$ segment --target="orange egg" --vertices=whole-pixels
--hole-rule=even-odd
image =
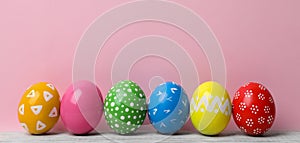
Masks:
[[[60,97],[58,92],[54,86],[50,83],[45,82],[41,82],[36,84],[35,84],[28,88],[23,95],[20,102],[18,106],[18,118],[21,125],[21,126],[31,134],[42,134],[47,132],[51,129],[53,128],[59,118],[60,104]]]

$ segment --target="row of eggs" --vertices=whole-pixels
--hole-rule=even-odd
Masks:
[[[236,125],[246,134],[255,136],[263,134],[271,128],[275,118],[275,106],[273,98],[268,90],[262,84],[251,82],[241,86],[235,94],[231,103],[230,97],[226,89],[216,82],[210,81],[201,84],[195,91],[190,101],[186,93],[182,87],[174,82],[169,82],[163,83],[156,87],[149,98],[148,102],[146,102],[146,97],[143,91],[135,82],[129,80],[125,80],[119,82],[112,87],[107,94],[104,103],[99,88],[91,82],[87,81],[78,81],[71,85],[64,94],[60,104],[60,95],[53,84],[44,82],[37,83],[28,88],[23,95],[18,107],[18,115],[19,121],[23,128],[32,134],[42,134],[48,132],[56,123],[60,115],[66,129],[73,134],[86,134],[93,130],[99,123],[104,111],[104,113],[107,124],[116,132],[120,134],[128,134],[137,130],[143,123],[147,114],[152,125],[159,133],[166,134],[173,134],[182,128],[190,116],[193,126],[201,133],[205,135],[217,135],[225,129],[229,121],[232,113]]]

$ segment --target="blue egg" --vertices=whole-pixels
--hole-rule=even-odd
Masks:
[[[154,91],[151,94],[150,98],[148,102],[148,113],[150,121],[153,126],[159,133],[166,134],[173,134],[180,130],[186,122],[189,116],[190,109],[188,97],[183,88],[179,85],[173,82],[166,82],[156,87]]]

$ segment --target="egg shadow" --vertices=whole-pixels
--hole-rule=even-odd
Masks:
[[[152,132],[135,132],[127,134],[121,134],[114,132],[102,132],[104,133],[100,133],[98,134],[107,135],[113,135],[122,137],[123,135],[123,137],[130,136],[138,136],[142,135],[153,134]]]
[[[196,134],[206,137],[215,137],[213,138],[222,137],[226,137],[238,135],[236,132],[223,132],[219,134],[213,135],[207,135],[197,132],[199,133],[193,133]]]
[[[181,131],[177,132],[173,134],[170,135],[174,136],[180,136],[184,135],[195,134],[194,132],[188,131]],[[167,134],[165,135],[169,135],[171,134]]]
[[[52,132],[47,132],[49,133],[38,134],[34,134],[26,133],[27,135],[32,136],[49,136],[61,134],[62,133]]]
[[[78,136],[83,136],[81,137],[88,136],[97,136],[101,134],[96,132],[90,132],[92,133],[82,134],[71,134],[69,135]]]
[[[267,132],[267,133],[260,136],[253,136],[256,137],[274,137],[287,135],[287,133],[286,132],[282,132],[276,131],[274,132]]]

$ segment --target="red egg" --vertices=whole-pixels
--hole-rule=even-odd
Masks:
[[[232,111],[233,113],[233,117],[236,124],[241,130],[243,132],[249,135],[256,136],[261,135],[268,131],[270,129],[274,122],[275,116],[275,106],[273,98],[269,91],[261,84],[252,82],[250,82],[239,88],[237,92],[235,94],[232,105],[233,109]]]

